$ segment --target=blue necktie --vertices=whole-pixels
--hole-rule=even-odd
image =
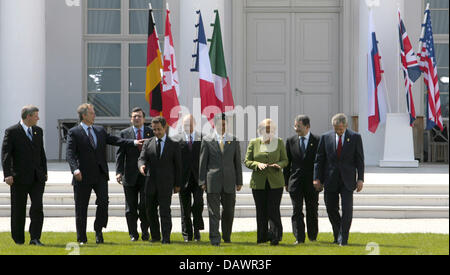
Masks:
[[[31,132],[31,128],[32,127],[28,128],[27,135],[29,138],[31,142],[33,139],[32,130]]]

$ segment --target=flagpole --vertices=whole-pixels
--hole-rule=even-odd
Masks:
[[[397,112],[400,113],[400,80],[400,71],[402,71],[400,68],[400,57],[401,59],[400,52],[400,46],[398,43],[397,52],[397,70],[398,68],[397,77]],[[397,17],[399,17],[400,13],[400,4],[397,0],[397,6],[398,10]],[[397,18],[398,23],[400,19],[401,18]],[[401,39],[403,38],[398,37]],[[399,34],[400,36],[400,33]],[[399,42],[400,44],[400,41]]]

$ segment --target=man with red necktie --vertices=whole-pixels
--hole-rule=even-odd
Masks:
[[[124,186],[125,202],[126,206],[125,213],[130,238],[133,242],[139,240],[139,235],[137,229],[137,221],[140,220],[140,224],[143,241],[149,240],[149,226],[146,215],[145,204],[145,177],[141,175],[138,169],[138,159],[142,150],[142,145],[138,144],[138,147],[133,147],[121,146],[118,150],[116,156],[116,178],[118,183]],[[145,119],[145,112],[139,107],[135,107],[131,113],[131,122],[132,126],[121,131],[120,137],[124,139],[138,139],[136,140],[148,139],[154,136],[152,129],[144,125]]]
[[[329,219],[332,225],[334,237],[334,243],[344,246],[348,244],[349,233],[353,215],[353,193],[355,189],[358,193],[362,190],[364,181],[364,157],[362,140],[360,135],[348,129],[347,117],[343,114],[337,114],[332,119],[334,130],[322,135],[319,142],[314,168],[314,185],[317,191],[321,191],[324,187],[324,198]],[[341,197],[342,213],[342,217],[339,212],[339,196]]]

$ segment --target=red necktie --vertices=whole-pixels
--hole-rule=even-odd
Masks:
[[[141,130],[141,129],[136,130],[138,131],[137,136],[137,140],[141,140],[142,139]],[[142,145],[138,144],[138,148],[140,152],[142,149]]]
[[[339,140],[337,150],[337,156],[339,159],[342,151],[342,136],[339,136]]]

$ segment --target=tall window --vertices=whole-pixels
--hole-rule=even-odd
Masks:
[[[435,45],[435,50],[437,62],[437,67],[439,79],[440,96],[442,117],[445,119],[449,119],[449,15],[449,0],[428,0],[424,2],[424,9],[429,1],[430,7],[433,30]],[[424,87],[424,96],[426,96],[426,87]]]
[[[84,11],[85,17],[84,22],[85,62],[85,75],[84,94],[87,101],[95,106],[97,116],[108,118],[127,118],[131,109],[138,106],[149,111],[149,106],[145,99],[145,88],[146,56],[148,24],[148,7],[151,2],[161,48],[162,50],[165,0],[84,0]]]

